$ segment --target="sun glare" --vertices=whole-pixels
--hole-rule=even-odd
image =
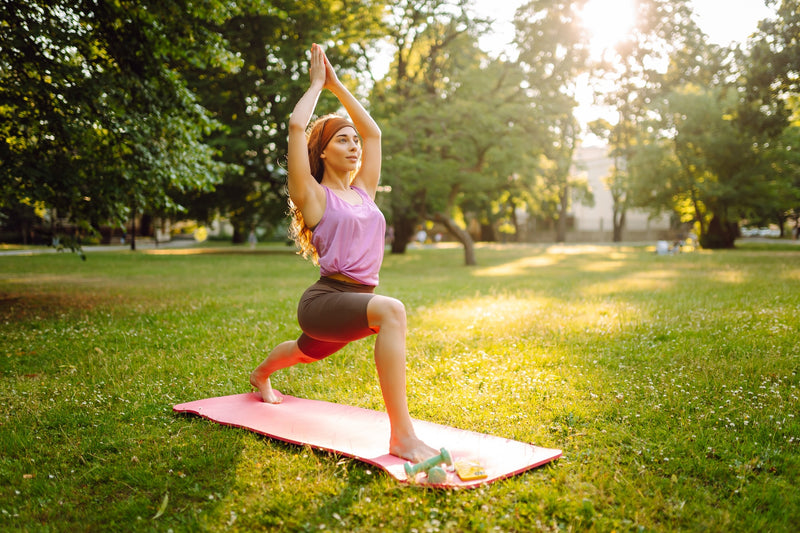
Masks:
[[[584,7],[581,14],[582,21],[590,34],[592,52],[599,56],[603,55],[605,51],[623,39],[633,26],[635,21],[635,15],[634,0],[589,0]]]

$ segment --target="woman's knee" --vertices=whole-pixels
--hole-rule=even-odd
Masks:
[[[385,326],[391,324],[397,325],[405,327],[406,321],[406,312],[404,304],[399,300],[389,297],[377,296],[370,301],[368,308],[368,313],[370,316],[370,326]]]

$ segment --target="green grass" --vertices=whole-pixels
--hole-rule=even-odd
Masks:
[[[441,491],[403,485],[361,462],[273,440],[171,411],[172,405],[194,399],[250,391],[246,377],[272,344],[297,336],[294,307],[303,289],[317,277],[314,267],[291,254],[152,255],[139,252],[89,254],[87,262],[68,254],[0,258],[0,530],[280,531],[793,531],[800,520],[800,377],[800,247],[759,247],[661,257],[642,248],[607,246],[480,247],[477,268],[463,268],[461,250],[411,250],[403,256],[387,256],[379,292],[403,299],[409,318],[409,402],[413,417],[564,450],[559,462],[475,490]],[[291,368],[274,376],[274,386],[291,395],[383,409],[368,339],[318,363]]]

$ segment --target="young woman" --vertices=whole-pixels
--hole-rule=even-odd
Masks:
[[[271,387],[270,377],[275,371],[300,363],[310,363],[327,357],[352,341],[376,334],[374,354],[380,384],[391,427],[389,450],[393,455],[417,462],[437,454],[436,450],[417,439],[407,407],[405,353],[406,317],[404,305],[396,299],[374,294],[384,250],[385,219],[374,201],[381,171],[381,132],[374,120],[339,80],[320,46],[313,44],[311,52],[310,87],[295,106],[289,122],[288,185],[292,215],[292,233],[304,257],[310,256],[320,267],[320,280],[304,292],[298,307],[298,320],[303,333],[298,339],[280,343],[251,374],[250,383],[259,390],[264,402],[281,403],[282,396]],[[331,90],[354,121],[328,114],[316,121],[307,137],[306,130],[322,89]]]

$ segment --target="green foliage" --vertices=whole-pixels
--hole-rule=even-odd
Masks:
[[[681,215],[684,222],[697,222],[700,229],[699,238],[704,247],[731,247],[738,234],[738,221],[742,212],[764,201],[771,194],[771,183],[758,172],[758,159],[750,141],[736,126],[733,114],[737,104],[736,94],[702,89],[696,86],[687,86],[683,91],[670,94],[661,115],[665,119],[658,124],[662,129],[673,133],[661,143],[650,143],[649,148],[638,151],[631,162],[631,170],[638,176],[647,176],[634,185],[634,198],[639,205],[647,205],[655,209],[662,209],[666,206]],[[663,160],[654,164],[653,157]]]
[[[576,79],[578,75],[587,71],[589,55],[588,44],[588,36],[579,21],[578,14],[587,1],[565,2],[558,0],[533,0],[524,4],[516,14],[515,19],[516,34],[515,43],[519,50],[519,61],[528,76],[530,90],[536,95],[546,112],[556,117],[569,113],[576,106],[575,97]]]
[[[468,0],[365,2],[271,0],[176,2],[109,0],[94,2],[0,0],[3,9],[0,21],[0,216],[22,234],[31,224],[29,206],[45,207],[87,229],[103,224],[120,225],[132,212],[207,220],[219,214],[231,219],[237,243],[256,225],[271,230],[285,215],[286,122],[295,102],[307,85],[307,51],[312,42],[322,43],[333,63],[358,96],[366,100],[384,132],[383,184],[392,192],[379,197],[396,232],[394,251],[403,251],[417,224],[428,217],[443,220],[460,230],[455,221],[478,222],[488,237],[497,226],[513,227],[515,208],[565,224],[570,203],[591,195],[570,173],[573,153],[581,134],[573,112],[578,85],[588,74],[615,87],[603,100],[618,110],[618,123],[595,124],[594,131],[609,140],[615,164],[607,183],[614,202],[614,232],[620,236],[626,209],[635,206],[677,212],[687,220],[698,220],[702,242],[724,247],[732,245],[739,220],[783,222],[798,213],[797,128],[798,0],[773,1],[778,16],[760,23],[759,32],[741,49],[711,46],[692,18],[691,5],[687,0],[642,0],[636,3],[638,25],[628,37],[594,63],[578,13],[585,2],[536,0],[522,4],[515,21],[515,58],[491,58],[476,45],[488,22],[474,16]],[[395,55],[386,78],[371,80],[370,61],[385,36]],[[335,111],[336,102],[323,94],[319,113]]]
[[[800,96],[800,86],[797,81],[796,66],[800,56],[800,48],[797,37],[800,27],[800,3],[796,0],[786,0],[776,3],[778,16],[759,22],[759,30],[749,41],[750,46],[739,61],[745,66],[744,97],[739,112],[739,122],[742,128],[760,148],[763,177],[772,185],[771,192],[757,207],[746,214],[750,221],[758,223],[776,222],[782,227],[787,217],[793,215],[796,220],[800,210],[798,151],[798,100]]]
[[[613,155],[625,157],[629,163],[624,172],[616,174],[617,184],[627,188],[625,203],[650,209],[677,213],[683,222],[697,224],[701,246],[712,248],[730,248],[737,237],[739,222],[744,219],[777,221],[781,225],[796,202],[797,195],[793,191],[792,155],[786,140],[792,134],[783,132],[787,126],[784,101],[777,102],[772,95],[781,71],[777,68],[766,75],[763,67],[753,61],[766,61],[768,47],[756,44],[747,53],[709,45],[692,21],[685,24],[685,11],[676,9],[672,14],[680,38],[669,40],[669,66],[663,75],[640,67],[648,57],[652,63],[650,48],[632,42],[626,48],[638,62],[623,62],[628,77],[615,97],[620,104],[621,120],[616,126],[597,127],[596,131],[604,131],[612,142]],[[641,90],[628,82],[638,80]]]
[[[756,95],[763,98],[780,109],[788,97],[800,94],[800,83],[797,76],[797,66],[800,59],[800,43],[797,38],[800,33],[800,0],[770,0],[770,4],[777,7],[776,16],[759,22],[759,31],[751,41],[747,87],[751,96]]]
[[[405,486],[365,463],[171,413],[171,405],[195,399],[250,391],[246,377],[271,345],[298,334],[294,310],[301,291],[315,279],[315,269],[284,249],[263,247],[256,253],[158,254],[98,253],[85,263],[63,254],[2,258],[4,276],[0,277],[0,529],[9,530],[243,531],[248,530],[412,531],[795,531],[800,499],[795,489],[800,481],[799,364],[800,249],[791,242],[661,257],[646,249],[620,246],[479,247],[481,268],[453,269],[458,250],[414,250],[387,258],[379,291],[403,300],[409,317],[408,356],[409,404],[414,417],[564,450],[558,462],[476,490],[443,492]],[[274,385],[289,394],[382,410],[370,340],[362,340],[323,361],[278,372]]]
[[[448,0],[432,0],[424,2],[399,1],[392,9],[389,20],[389,38],[395,53],[389,74],[374,85],[371,100],[371,111],[382,128],[384,159],[381,182],[392,189],[388,199],[382,200],[389,205],[389,222],[394,226],[395,236],[392,252],[402,252],[419,222],[438,213],[448,217],[457,206],[457,198],[463,185],[480,185],[469,173],[485,155],[474,151],[472,146],[459,141],[458,136],[464,134],[465,122],[471,120],[490,120],[492,116],[480,116],[464,109],[470,105],[453,94],[456,88],[478,70],[483,55],[477,47],[476,40],[482,22],[471,19],[465,3]]]
[[[241,66],[233,70],[203,66],[189,69],[184,73],[203,106],[225,127],[209,137],[208,143],[220,152],[220,160],[241,170],[226,172],[215,190],[192,195],[187,201],[191,207],[188,217],[208,220],[220,213],[234,225],[234,242],[242,242],[252,226],[273,227],[286,216],[286,178],[287,124],[294,105],[308,87],[308,53],[313,42],[322,44],[343,78],[354,69],[364,68],[363,53],[381,34],[380,28],[383,2],[338,2],[330,0],[308,3],[291,0],[277,0],[269,3],[257,2],[239,3],[239,11],[211,28],[225,38],[230,50],[241,62]],[[326,94],[320,105],[320,113],[336,111]]]
[[[538,173],[543,185],[540,189],[538,211],[558,222],[556,241],[565,241],[567,216],[573,199],[588,195],[588,190],[571,176],[574,155],[581,132],[573,111],[578,104],[575,98],[579,76],[590,73],[588,39],[585,30],[580,24],[578,14],[586,2],[563,2],[559,0],[534,0],[523,5],[515,16],[516,33],[515,42],[519,51],[518,61],[537,106],[541,111],[540,118],[545,133],[541,142],[542,163]]]
[[[703,69],[700,56],[690,53],[698,49],[697,43],[702,41],[701,31],[691,16],[691,8],[685,0],[643,0],[636,3],[637,14],[635,28],[614,47],[606,51],[596,66],[602,79],[613,83],[613,89],[598,95],[601,101],[615,109],[619,119],[613,124],[600,119],[589,125],[591,132],[609,142],[609,154],[614,160],[613,169],[605,180],[612,197],[613,209],[614,241],[620,241],[627,210],[632,207],[647,207],[655,210],[673,210],[674,203],[670,193],[658,187],[660,173],[672,164],[666,157],[661,162],[654,159],[664,146],[664,139],[668,138],[669,128],[653,125],[654,117],[660,117],[661,107],[675,87],[679,86],[683,76]],[[643,134],[649,128],[655,128],[653,136]],[[665,73],[664,65],[672,65],[669,74]]]
[[[63,1],[33,2],[3,2],[4,14],[0,29],[3,44],[0,119],[3,141],[0,145],[1,206],[37,201],[80,224],[123,223],[131,206],[158,211],[177,211],[168,193],[174,190],[183,192],[210,188],[227,166],[214,161],[214,152],[202,139],[218,126],[200,105],[174,67],[179,64],[207,64],[229,69],[238,64],[218,35],[203,28],[205,22],[226,17],[230,12],[227,3],[205,0],[187,12],[180,3],[111,1],[79,3]]]
[[[390,74],[373,91],[373,107],[384,128],[384,180],[392,189],[388,201],[397,237],[392,251],[402,251],[417,222],[426,217],[447,221],[458,216],[491,229],[503,219],[514,220],[514,208],[525,207],[531,212],[542,212],[551,197],[560,207],[561,192],[569,188],[566,184],[577,131],[571,115],[574,99],[563,97],[563,87],[573,81],[579,69],[562,57],[548,57],[552,64],[538,66],[545,60],[530,50],[526,32],[537,31],[532,24],[519,22],[520,61],[488,57],[476,45],[484,21],[468,19],[460,3],[438,1],[419,4],[404,3],[394,11],[399,22],[390,37],[397,50]],[[568,49],[575,43],[565,36],[575,29],[568,26],[548,51]],[[539,25],[546,29],[559,15],[553,14]],[[546,175],[549,168],[557,168],[558,177],[548,180]],[[542,153],[558,165],[541,165]],[[545,81],[546,74],[552,65],[556,72]],[[580,53],[568,55],[580,63]]]
[[[606,51],[596,64],[596,75],[605,81],[614,83],[612,90],[598,94],[600,101],[610,106],[617,112],[618,120],[613,124],[603,119],[597,120],[589,125],[590,131],[609,143],[609,155],[614,161],[613,169],[605,180],[612,198],[614,241],[621,240],[627,210],[632,207],[652,204],[649,192],[644,203],[636,204],[636,195],[643,182],[648,182],[651,175],[649,171],[637,177],[628,163],[635,157],[645,157],[641,150],[647,150],[650,159],[654,151],[639,145],[640,129],[644,125],[649,125],[653,115],[658,113],[658,102],[662,102],[664,92],[670,91],[670,84],[664,75],[663,66],[673,60],[677,62],[680,50],[699,38],[700,30],[692,18],[690,8],[686,0],[643,0],[636,3],[636,27],[614,47]],[[688,54],[680,54],[680,61],[687,62],[680,70],[687,72],[698,66],[698,62]]]

